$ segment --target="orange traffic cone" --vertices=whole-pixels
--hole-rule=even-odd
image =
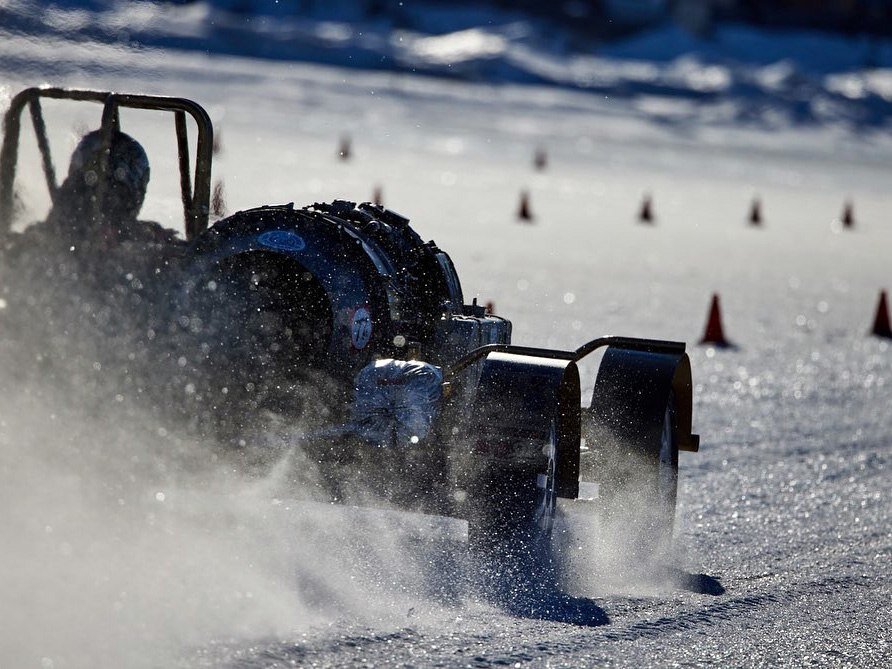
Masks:
[[[383,202],[382,189],[380,186],[376,186],[373,191],[372,200],[373,204],[380,206],[383,206]]]
[[[871,332],[872,335],[885,338],[892,338],[892,326],[890,326],[890,319],[886,291],[881,290],[874,322]]]
[[[654,219],[651,194],[646,194],[643,200],[639,211],[638,222],[650,224],[653,223]]]
[[[752,203],[748,219],[750,224],[753,226],[761,226],[763,220],[761,202],[759,198],[755,198]]]
[[[719,294],[713,294],[710,309],[706,326],[704,333],[699,343],[723,347],[728,347],[732,345],[726,338],[723,331],[720,309]]]
[[[536,151],[534,157],[534,166],[536,170],[542,171],[546,168],[547,164],[547,154],[543,148],[539,147]]]
[[[841,219],[842,224],[844,228],[850,229],[854,227],[855,222],[853,210],[853,205],[851,201],[846,201]]]
[[[520,201],[517,213],[517,219],[524,221],[532,221],[534,217],[531,211],[529,200],[529,191],[523,190],[520,196]]]
[[[338,153],[338,157],[343,161],[349,160],[351,156],[351,140],[349,135],[343,135],[340,141]]]

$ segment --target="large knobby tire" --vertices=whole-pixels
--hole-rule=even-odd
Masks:
[[[224,441],[236,441],[252,431],[263,430],[267,415],[281,416],[293,424],[312,425],[315,418],[324,419],[340,401],[340,392],[324,369],[323,361],[332,330],[330,305],[323,288],[298,265],[287,258],[265,252],[250,252],[226,258],[197,278],[184,300],[185,308],[179,322],[185,329],[184,349],[190,350],[187,380],[196,391],[189,396],[199,401],[191,410],[200,417],[201,432],[216,435]]]

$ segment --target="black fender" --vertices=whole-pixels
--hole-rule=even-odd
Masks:
[[[488,354],[483,363],[481,373],[467,428],[472,466],[474,458],[487,458],[490,462],[500,460],[506,469],[535,471],[543,457],[542,448],[549,440],[553,424],[556,428],[556,492],[559,497],[574,498],[578,497],[580,428],[580,385],[578,367],[572,360],[540,357],[511,353],[496,352]]]
[[[677,416],[674,426],[676,441],[679,450],[695,452],[699,450],[699,436],[692,433],[692,385],[690,360],[685,352],[639,350],[610,346],[606,350],[599,368],[590,407],[583,412],[583,436],[595,447],[605,428],[613,436],[629,444],[637,444],[644,448],[658,448],[665,414],[670,397],[674,395]]]

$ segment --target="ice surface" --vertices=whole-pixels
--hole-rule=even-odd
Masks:
[[[575,599],[557,600],[533,615],[512,614],[429,590],[443,553],[418,545],[410,520],[354,521],[268,502],[280,480],[249,480],[202,460],[204,445],[179,442],[135,409],[123,425],[112,423],[108,409],[72,401],[41,376],[39,364],[6,366],[0,428],[0,543],[0,664],[15,666],[251,666],[380,664],[586,666],[749,665],[885,666],[892,655],[889,645],[892,347],[867,335],[880,288],[890,288],[892,144],[882,132],[888,112],[879,106],[878,124],[852,124],[831,109],[800,125],[774,97],[728,95],[705,104],[660,85],[644,96],[596,95],[560,88],[446,81],[416,76],[77,42],[9,33],[0,42],[2,99],[35,82],[189,96],[207,106],[224,140],[214,176],[224,180],[230,210],[266,203],[368,198],[381,185],[385,204],[412,218],[418,230],[453,255],[467,295],[495,301],[496,313],[513,319],[516,342],[567,348],[604,333],[696,341],[702,332],[711,293],[720,292],[732,352],[692,347],[696,429],[702,436],[701,454],[682,454],[676,550],[664,567],[643,572],[617,558],[580,581]],[[668,66],[617,61],[611,83],[675,77],[686,90],[728,87],[738,74],[720,63],[712,73],[673,59]],[[857,81],[888,101],[888,77],[882,72],[833,74],[844,96],[858,99]],[[794,90],[797,67],[744,68],[766,92]],[[520,192],[529,188],[536,224],[520,227],[513,218]],[[640,226],[634,219],[643,194],[653,195],[656,225]],[[765,222],[760,230],[746,224],[747,211],[754,196],[761,197]],[[348,163],[336,159],[338,137],[351,134],[355,156]],[[857,225],[849,232],[838,223],[845,199],[853,201]],[[548,170],[533,171],[533,152],[540,145],[548,148]],[[169,131],[133,120],[126,128],[160,137]],[[85,121],[61,116],[69,141]],[[577,550],[599,550],[596,535],[579,537]],[[748,110],[769,123],[739,123]],[[595,369],[585,368],[583,384],[590,390]]]

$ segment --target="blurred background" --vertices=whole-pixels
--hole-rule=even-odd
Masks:
[[[849,62],[867,66],[877,65],[887,56],[878,39],[892,35],[892,0],[568,0],[552,2],[533,0],[246,0],[8,0],[0,6],[0,26],[30,32],[37,28],[110,40],[143,42],[166,46],[185,46],[274,57],[298,57],[373,68],[431,68],[451,55],[450,62],[495,58],[507,45],[523,45],[534,51],[595,53],[632,36],[677,29],[687,35],[676,34],[672,46],[678,51],[695,47],[689,39],[712,40],[713,51],[723,42],[721,31],[730,25],[772,31],[820,31],[860,39],[860,45],[850,45]],[[434,42],[411,47],[416,38],[455,34],[461,31],[478,31],[476,42],[469,33],[447,44]],[[664,35],[661,55],[667,55],[669,46]],[[709,43],[697,45],[700,50],[709,50]],[[812,53],[818,60],[827,54]],[[168,29],[156,34],[163,23]],[[530,67],[527,76],[537,73]]]
[[[540,0],[481,0],[475,3],[464,0],[426,0],[419,2],[403,0],[211,0],[210,4],[225,10],[243,14],[325,16],[347,20],[372,17],[390,20],[402,27],[419,27],[419,16],[435,10],[462,13],[486,20],[498,12],[544,18],[586,36],[608,39],[672,20],[695,32],[706,35],[721,21],[739,21],[756,25],[780,27],[810,27],[854,33],[889,34],[892,5],[888,0],[566,0],[562,2],[544,2]],[[172,0],[178,4],[194,4],[198,0]],[[490,17],[481,12],[481,8],[488,8]]]

